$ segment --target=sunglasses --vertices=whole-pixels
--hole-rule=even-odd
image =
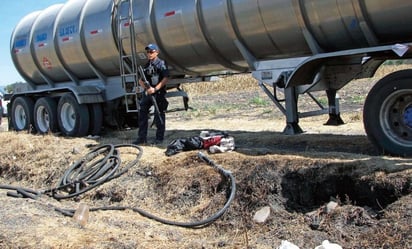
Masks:
[[[158,52],[155,50],[147,50],[146,53],[151,54],[156,53],[154,52]]]

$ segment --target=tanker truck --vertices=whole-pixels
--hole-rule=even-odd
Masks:
[[[283,133],[291,135],[303,132],[299,124],[299,119],[316,115],[328,115],[327,125],[339,125],[344,123],[340,116],[338,91],[354,79],[373,77],[380,65],[388,60],[403,60],[411,58],[412,32],[412,2],[408,0],[350,0],[346,1],[324,0],[182,0],[178,1],[162,0],[70,0],[63,4],[53,5],[46,9],[29,14],[18,23],[11,37],[11,55],[16,68],[28,84],[28,90],[14,93],[11,99],[10,122],[15,131],[33,129],[40,133],[58,131],[68,136],[83,136],[87,134],[98,134],[104,126],[119,123],[129,115],[136,115],[139,100],[138,67],[146,62],[145,45],[156,42],[160,49],[160,56],[168,62],[171,75],[169,85],[171,89],[185,83],[203,81],[214,75],[241,73],[250,73],[274,104],[285,115],[286,123]],[[412,70],[401,70],[384,76],[369,91],[364,104],[363,120],[366,133],[371,142],[383,153],[400,156],[412,156]],[[298,100],[303,94],[311,96],[319,108],[312,111],[302,112],[298,111]],[[314,92],[324,93],[328,100],[328,107],[323,107],[313,96]],[[183,91],[170,92],[175,95],[187,98]]]

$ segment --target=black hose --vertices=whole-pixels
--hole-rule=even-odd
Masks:
[[[0,189],[5,189],[16,190],[17,193],[8,192],[8,196],[29,198],[36,199],[42,194],[46,194],[58,200],[73,197],[79,195],[96,187],[107,181],[111,180],[118,177],[124,173],[139,161],[142,155],[142,150],[140,146],[125,144],[120,145],[104,145],[96,148],[86,155],[83,159],[76,162],[67,170],[56,188],[40,191],[36,191],[31,189],[16,187],[5,185],[0,185]],[[165,224],[190,228],[200,228],[209,225],[223,215],[229,207],[235,196],[236,188],[235,179],[231,172],[224,169],[216,164],[200,151],[198,157],[210,165],[230,183],[230,193],[224,206],[219,210],[209,217],[201,221],[183,222],[169,220],[154,215],[140,208],[134,207],[126,207],[120,206],[91,208],[90,211],[107,210],[124,210],[128,209],[138,213],[146,217]],[[136,158],[120,170],[121,160],[117,147],[135,147],[138,151]],[[67,216],[73,216],[76,210],[63,209],[55,207],[55,210]],[[103,158],[100,154],[104,154]],[[64,192],[68,194],[60,194]]]
[[[0,185],[0,189],[4,189],[15,190],[16,192],[7,191],[7,196],[23,198],[29,198],[34,199],[36,200],[42,193],[38,191],[26,188],[18,187],[7,185]]]
[[[105,145],[97,147],[90,152],[82,159],[74,163],[64,174],[57,187],[46,191],[45,193],[51,193],[54,198],[59,200],[74,197],[86,192],[106,182],[118,177],[127,171],[128,169],[137,164],[141,157],[143,152],[140,146],[128,144],[122,144],[118,145]],[[138,151],[136,158],[124,167],[120,169],[121,163],[120,155],[117,149],[121,147],[131,147],[137,149]]]
[[[229,186],[230,193],[224,206],[224,207],[219,210],[209,217],[203,220],[198,221],[186,222],[182,222],[165,219],[154,215],[140,208],[136,207],[127,207],[121,206],[109,207],[105,207],[91,208],[90,211],[94,211],[117,210],[131,210],[138,213],[143,216],[151,219],[155,220],[164,224],[177,226],[181,227],[192,228],[201,228],[209,225],[215,221],[223,215],[229,207],[231,203],[234,199],[236,190],[236,186],[235,179],[231,172],[224,169],[218,165],[217,165],[205,155],[201,152],[199,152],[198,155],[200,159],[201,159],[210,165],[228,181],[230,182],[230,188]],[[73,216],[75,210],[63,209],[57,209],[55,210],[69,216]]]

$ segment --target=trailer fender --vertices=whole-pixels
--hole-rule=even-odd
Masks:
[[[96,86],[74,86],[67,88],[67,89],[73,93],[76,99],[79,104],[84,104],[103,103],[105,100],[104,96],[104,91],[98,87]]]
[[[308,58],[299,65],[292,73],[287,82],[286,87],[298,86],[300,85],[311,84],[317,75],[321,68],[326,67],[323,78],[329,78],[333,79],[333,82],[328,82],[338,86],[333,89],[338,89],[346,84],[355,78],[363,78],[372,77],[378,68],[384,61],[382,58],[389,59],[399,59],[400,55],[395,52],[395,45],[387,45],[374,47],[346,50],[335,52],[317,54]],[[404,45],[409,47],[410,43]]]

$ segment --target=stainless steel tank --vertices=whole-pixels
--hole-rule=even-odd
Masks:
[[[247,70],[247,64],[233,41],[238,40],[253,56],[260,60],[306,56],[319,52],[328,52],[346,49],[368,47],[391,43],[412,41],[412,0],[353,0],[349,1],[321,0],[196,0],[182,0],[178,1],[162,0],[133,0],[133,10],[136,47],[140,64],[146,60],[144,48],[147,43],[157,43],[161,50],[160,55],[167,60],[170,65],[172,74],[203,74],[227,70],[242,71]],[[117,46],[118,33],[117,20],[118,15],[126,15],[126,8],[116,10],[117,0],[70,0],[63,5],[52,6],[40,12],[32,13],[21,20],[14,30],[11,40],[11,54],[16,67],[25,79],[35,84],[48,84],[94,78],[99,74],[110,76],[119,75],[119,52]],[[127,21],[122,21],[120,36],[127,36],[129,31]],[[124,50],[130,54],[130,49],[125,45]]]
[[[35,84],[41,84],[81,80],[97,77],[96,71],[106,76],[119,75],[119,55],[112,27],[113,23],[112,16],[114,5],[112,0],[71,0],[64,4],[54,5],[40,12],[33,13],[22,19],[13,32],[11,40],[12,57],[17,69],[26,80]]]

